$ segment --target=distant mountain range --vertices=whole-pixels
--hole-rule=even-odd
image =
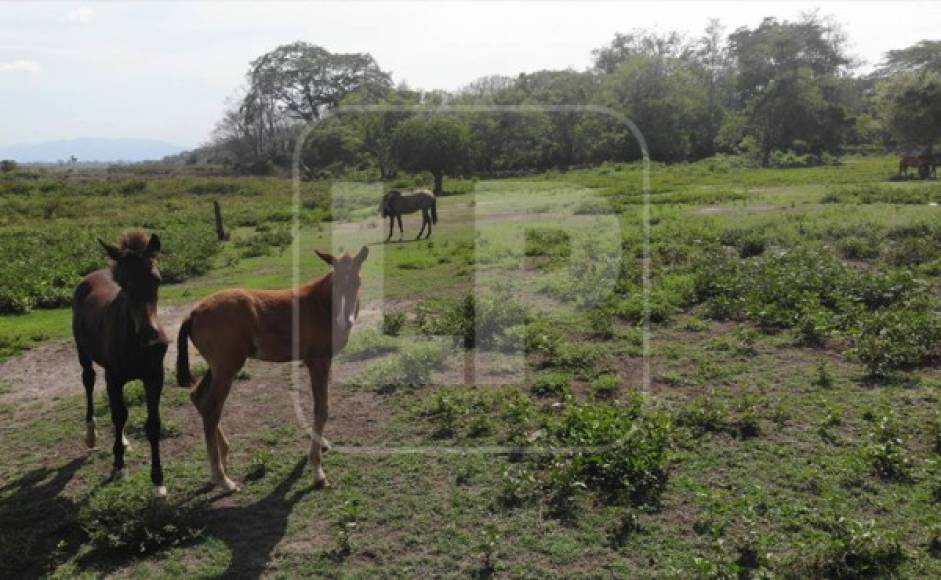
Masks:
[[[78,138],[78,139],[0,146],[0,159],[11,159],[21,163],[56,163],[60,161],[68,161],[73,154],[79,163],[92,162],[134,162],[159,160],[168,155],[174,155],[184,151],[184,147],[157,140],[145,139],[134,139]]]

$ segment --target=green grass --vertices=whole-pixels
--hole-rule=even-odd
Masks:
[[[228,433],[233,443],[231,473],[245,489],[225,498],[202,488],[208,474],[198,420],[183,390],[168,387],[164,394],[169,504],[158,508],[149,501],[139,385],[128,388],[132,424],[131,481],[100,487],[111,461],[107,449],[88,455],[80,449],[82,397],[78,390],[57,400],[0,407],[5,426],[0,453],[0,562],[17,570],[71,576],[213,576],[225,573],[333,577],[451,575],[685,577],[935,577],[941,574],[939,436],[939,234],[935,182],[891,182],[893,158],[858,158],[839,166],[789,170],[745,168],[725,159],[653,168],[651,221],[650,388],[643,386],[642,232],[638,166],[613,166],[521,179],[477,182],[475,191],[439,199],[439,220],[431,241],[383,244],[385,228],[366,201],[373,185],[344,185],[348,211],[336,222],[305,221],[298,237],[301,281],[326,271],[312,249],[352,250],[372,243],[364,272],[365,302],[390,299],[397,316],[357,329],[338,363],[358,374],[332,391],[333,400],[355,424],[328,423],[347,448],[326,454],[330,490],[314,491],[303,458],[307,443],[282,388],[253,386],[255,367],[232,390],[255,429]],[[208,272],[162,289],[163,303],[187,303],[223,287],[277,288],[292,284],[292,251],[275,247],[251,257],[238,256],[239,242],[279,227],[276,221],[236,226]],[[68,333],[68,311],[42,309],[0,319],[6,354]],[[480,357],[497,360],[479,385],[459,385],[467,337],[486,338]],[[468,453],[361,454],[353,451],[368,445],[429,449],[467,448]],[[207,179],[178,186],[230,191],[241,187],[239,180]],[[498,373],[517,352],[521,346],[522,375]],[[107,434],[107,406],[99,389],[99,430]],[[501,455],[472,453],[478,446],[503,446]],[[406,218],[406,233],[417,235],[417,218]],[[480,293],[473,303],[463,298],[476,286]]]

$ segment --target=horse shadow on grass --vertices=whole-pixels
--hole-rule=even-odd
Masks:
[[[32,470],[12,482],[0,486],[0,578],[36,578],[44,576],[59,562],[66,560],[75,554],[85,541],[87,537],[80,525],[78,516],[81,505],[61,493],[87,460],[87,455],[56,467],[43,467]]]
[[[313,484],[289,494],[294,485],[304,474],[307,462],[303,457],[292,470],[267,496],[252,504],[244,506],[223,507],[208,513],[206,532],[213,537],[223,540],[230,549],[232,555],[228,566],[221,576],[227,578],[258,578],[264,573],[271,559],[273,550],[286,534],[288,519],[296,503],[314,489]]]
[[[213,493],[213,486],[205,486],[183,497],[177,506],[187,514],[185,526],[199,529],[200,533],[173,543],[177,547],[194,546],[209,538],[222,540],[229,548],[231,558],[227,569],[219,575],[226,578],[258,578],[264,573],[271,559],[273,550],[283,538],[287,529],[287,521],[297,502],[313,489],[313,485],[290,492],[305,470],[306,458],[299,461],[289,474],[265,497],[250,505],[213,507],[213,503],[232,494],[228,492]],[[170,547],[165,545],[139,553],[128,551],[117,551],[100,547],[82,555],[77,562],[79,570],[93,572],[97,575],[108,575],[138,560],[151,556]]]

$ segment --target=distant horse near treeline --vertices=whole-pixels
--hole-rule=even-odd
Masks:
[[[126,382],[139,379],[144,384],[147,412],[145,429],[151,448],[151,477],[156,498],[165,496],[159,446],[161,428],[159,405],[164,379],[163,363],[169,342],[157,319],[157,298],[161,278],[157,261],[161,246],[160,237],[137,230],[131,230],[124,233],[116,246],[98,240],[110,259],[109,267],[89,273],[76,288],[73,301],[73,330],[86,396],[86,445],[92,449],[96,444],[96,425],[94,413],[95,362],[104,369],[114,434],[112,481],[126,477],[124,454],[128,444],[124,434],[128,413],[123,393]]]
[[[400,237],[404,235],[404,231],[401,216],[419,211],[422,213],[422,227],[416,239],[421,239],[426,228],[425,240],[430,237],[433,223],[437,224],[436,197],[434,193],[428,190],[423,189],[409,192],[402,192],[398,190],[391,190],[384,194],[380,203],[379,211],[383,218],[390,218],[389,234],[386,241],[390,240],[393,234],[395,220],[399,222]]]
[[[899,165],[899,176],[908,176],[909,167],[917,170],[918,176],[923,179],[930,177],[936,177],[936,170],[939,163],[939,155],[934,155],[923,154],[921,155],[906,155],[901,157]]]

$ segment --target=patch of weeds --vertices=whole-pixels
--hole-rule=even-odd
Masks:
[[[708,330],[709,326],[708,322],[698,317],[692,316],[685,321],[682,326],[683,329],[688,331],[695,332],[702,332]]]
[[[929,363],[938,358],[941,347],[941,321],[936,314],[927,311],[911,309],[893,309],[874,312],[862,322],[861,331],[857,339],[854,351],[857,357],[865,364],[871,376],[885,377],[895,370],[910,368]]]
[[[398,336],[400,333],[405,323],[405,314],[401,312],[388,312],[383,314],[383,318],[381,328],[382,334],[389,336]]]
[[[138,553],[147,553],[162,547],[185,544],[197,538],[201,530],[198,516],[198,508],[171,500],[153,500],[151,482],[141,474],[121,483],[101,487],[80,510],[79,519],[89,538],[90,542],[98,548],[108,551],[117,550]]]
[[[588,320],[589,327],[594,337],[602,339],[610,339],[614,337],[615,333],[615,320],[614,313],[608,309],[599,307],[589,310],[586,315]]]
[[[605,400],[614,398],[618,392],[620,385],[617,375],[611,374],[606,374],[595,378],[590,384],[590,388],[593,398],[597,400]]]
[[[491,578],[497,573],[497,563],[496,550],[500,541],[500,537],[495,526],[491,523],[486,523],[477,546],[477,551],[480,553],[482,560],[480,567],[472,573],[474,578]]]
[[[554,480],[600,494],[605,500],[615,503],[628,502],[635,506],[656,502],[667,480],[668,451],[671,439],[670,423],[666,417],[642,412],[640,398],[635,398],[627,407],[604,404],[570,405],[553,431],[552,438],[557,445],[575,447],[576,451],[556,458],[551,462],[549,482]],[[557,490],[569,496],[563,485]]]
[[[829,533],[829,537],[823,542],[809,567],[809,572],[816,576],[830,578],[845,578],[892,577],[905,557],[902,547],[895,535],[877,528],[874,521],[861,522],[841,517],[834,521],[825,523],[823,527]]]
[[[356,378],[356,383],[375,386],[381,391],[386,391],[399,387],[416,387],[430,383],[432,371],[442,369],[448,356],[452,351],[449,345],[438,343],[419,343],[396,355],[378,362]]]
[[[253,453],[250,462],[250,466],[245,477],[246,482],[255,481],[264,478],[268,471],[273,459],[273,455],[271,451],[266,449],[262,449]]]
[[[342,562],[346,560],[353,551],[353,534],[357,526],[361,511],[358,500],[352,499],[342,503],[337,510],[337,514],[332,526],[336,547],[331,551],[326,555],[335,562]]]
[[[530,391],[540,397],[550,397],[563,398],[571,394],[571,375],[561,372],[553,372],[539,375],[531,385]]]
[[[626,545],[630,538],[637,533],[643,531],[638,512],[632,508],[622,509],[612,525],[608,530],[607,536],[609,545],[613,548],[617,548]]]
[[[601,345],[586,343],[566,343],[559,346],[553,356],[545,361],[546,366],[553,368],[568,370],[580,376],[592,377],[606,370],[601,360],[605,357],[605,350]]]
[[[941,524],[934,524],[929,527],[927,534],[926,548],[929,554],[934,558],[941,558]]]
[[[469,294],[458,300],[445,302],[443,311],[426,302],[419,305],[418,312],[418,326],[425,335],[448,335],[456,337],[462,344],[464,348],[498,348],[506,345],[504,339],[510,329],[526,323],[529,317],[527,309],[512,297],[509,290],[504,288],[488,296],[479,297]]]
[[[816,368],[815,375],[812,384],[817,387],[824,389],[828,389],[832,388],[834,384],[834,380],[830,372],[826,361],[821,361]]]
[[[736,402],[733,410],[719,402],[714,395],[709,395],[698,398],[679,411],[675,417],[676,425],[688,429],[693,437],[699,437],[707,433],[725,433],[736,437],[745,438],[757,436],[760,432],[758,402],[753,396],[746,396]]]
[[[882,416],[869,434],[869,443],[862,450],[863,457],[871,467],[874,473],[884,480],[906,482],[912,481],[912,472],[913,462],[907,445],[908,439],[901,431],[894,416],[891,412]]]
[[[532,257],[566,258],[571,255],[571,236],[565,231],[560,229],[542,228],[528,228],[525,232],[525,244],[524,255]]]

